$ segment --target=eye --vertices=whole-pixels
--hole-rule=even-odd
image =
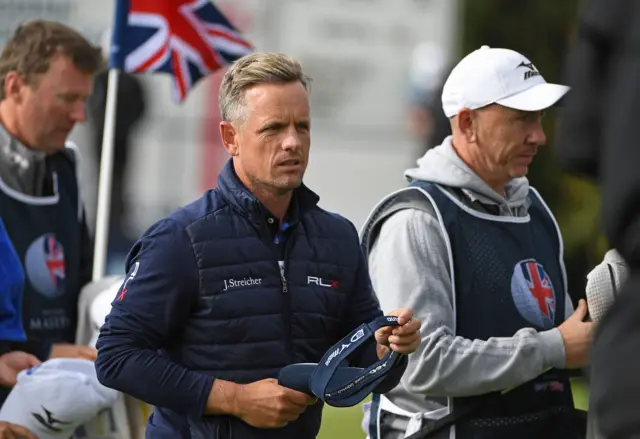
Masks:
[[[261,133],[271,133],[276,132],[282,129],[283,125],[278,123],[273,123],[267,125],[260,130]]]
[[[543,120],[545,113],[544,111],[539,111],[537,112],[530,112],[526,113],[526,117],[523,119],[527,122],[532,123],[539,123]]]
[[[72,104],[81,99],[81,96],[77,94],[71,94],[68,93],[60,95],[60,97],[65,103]]]

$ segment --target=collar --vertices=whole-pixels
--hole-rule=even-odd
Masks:
[[[234,169],[232,159],[229,159],[219,174],[217,188],[229,202],[239,211],[244,214],[253,222],[262,221],[268,213],[267,209],[264,206],[246,186],[240,181]],[[302,213],[317,206],[319,200],[319,196],[308,188],[302,184],[293,191],[292,203],[287,214],[287,221],[290,225],[294,224]]]
[[[47,166],[47,157],[45,153],[29,148],[13,137],[8,133],[4,127],[0,124],[0,177],[5,185],[14,190],[26,195],[35,196],[43,196],[52,194],[53,189],[46,184],[48,175]]]
[[[8,133],[2,124],[0,124],[0,160],[11,166],[16,168],[20,171],[24,172],[35,165],[43,162],[46,156],[44,152],[38,151],[27,147]]]

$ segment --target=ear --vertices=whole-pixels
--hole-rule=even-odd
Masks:
[[[238,132],[235,126],[231,122],[225,121],[220,121],[220,133],[223,144],[228,153],[233,157],[238,156],[239,154],[238,136]]]
[[[458,130],[465,138],[468,143],[475,143],[477,139],[477,126],[476,113],[468,108],[463,108],[458,114],[455,121]]]
[[[10,98],[18,102],[22,101],[22,92],[23,88],[26,83],[24,79],[17,71],[11,71],[6,74],[4,84],[4,90],[5,98]]]

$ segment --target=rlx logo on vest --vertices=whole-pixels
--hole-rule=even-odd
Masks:
[[[546,271],[542,265],[533,259],[517,262],[513,272],[511,284],[512,296],[516,307],[522,316],[530,323],[542,329],[549,329],[553,327],[556,309],[556,300],[555,293],[552,282]]]
[[[308,276],[307,280],[309,285],[313,284],[324,287],[329,288],[338,288],[339,286],[339,281],[337,280],[328,280],[318,277],[312,276]]]

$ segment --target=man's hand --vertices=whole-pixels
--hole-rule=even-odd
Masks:
[[[397,316],[398,320],[399,326],[386,326],[376,331],[375,336],[378,346],[378,357],[381,358],[388,352],[388,348],[401,354],[409,354],[415,352],[421,341],[420,333],[421,323],[419,320],[413,318],[413,313],[411,309],[406,308],[393,311],[387,315]]]
[[[49,359],[60,358],[69,358],[90,360],[91,361],[95,361],[97,357],[97,350],[88,346],[61,343],[59,344],[53,344]]]
[[[563,339],[565,347],[566,365],[566,369],[572,369],[584,367],[588,365],[589,349],[591,344],[596,323],[592,322],[585,322],[584,320],[587,314],[587,305],[586,301],[581,299],[577,308],[571,316],[558,327]]]
[[[38,439],[38,437],[34,434],[24,427],[18,425],[5,422],[0,422],[0,439]]]
[[[21,351],[13,351],[8,353],[7,353],[0,356],[0,385],[6,387],[13,387],[17,381],[17,376],[20,371],[33,367],[41,363],[35,356]]]
[[[306,410],[307,406],[315,404],[318,398],[278,385],[276,379],[267,379],[241,386],[236,396],[237,410],[236,416],[252,426],[258,428],[281,428],[294,421]]]
[[[280,428],[297,419],[306,409],[308,405],[314,405],[318,399],[305,394],[279,385],[275,379],[265,379],[250,384],[242,385],[222,380],[215,380],[207,405],[207,414],[225,414],[234,416],[241,419],[248,424],[257,428]]]

